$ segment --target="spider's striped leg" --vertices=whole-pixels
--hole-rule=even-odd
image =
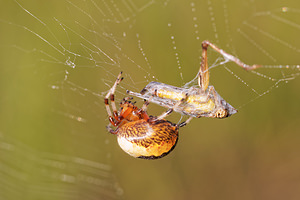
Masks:
[[[146,111],[148,106],[150,102],[153,97],[153,95],[149,97],[148,100],[144,99],[144,105],[143,103],[142,107],[139,111],[142,116],[143,119],[148,120],[149,120],[149,117]]]
[[[144,100],[144,104],[143,104],[141,109],[142,111],[146,111],[148,106],[150,103],[154,95],[150,96],[147,101],[145,98]]]
[[[104,101],[107,112],[109,116],[109,120],[110,122],[113,126],[117,126],[117,123],[115,121],[116,120],[118,120],[118,115],[117,110],[114,99],[114,93],[118,84],[123,80],[123,76],[121,79],[122,72],[120,72],[117,78],[117,79],[114,84],[105,97]],[[111,106],[113,111],[113,115],[112,116],[112,113],[109,106],[109,99],[107,98],[110,98],[111,102]],[[116,118],[114,120],[113,116]]]

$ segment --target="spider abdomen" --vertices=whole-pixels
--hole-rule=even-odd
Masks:
[[[178,138],[178,129],[176,125],[164,119],[160,120],[155,120],[151,119],[149,121],[142,119],[135,121],[129,122],[118,128],[117,132],[118,138],[118,142],[121,148],[127,153],[132,156],[137,158],[150,159],[155,159],[163,157],[172,151],[176,145]]]

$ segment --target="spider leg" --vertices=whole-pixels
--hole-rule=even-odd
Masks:
[[[177,125],[178,128],[180,128],[187,125],[193,118],[191,115],[187,120]]]
[[[153,97],[153,94],[148,100],[144,99],[144,104],[143,104],[141,109],[139,111],[142,116],[142,118],[148,121],[149,119],[149,117],[146,111],[148,106],[150,102]]]
[[[244,63],[236,57],[232,55],[227,53],[223,50],[217,47],[217,46],[206,40],[202,42],[202,58],[199,71],[198,78],[198,84],[203,92],[204,91],[207,89],[207,88],[209,84],[209,75],[207,59],[207,50],[208,46],[209,46],[224,57],[227,60],[233,61],[234,62],[241,67],[246,70],[253,70],[258,68],[262,66],[260,65],[255,65],[257,64],[251,65],[249,65]]]
[[[123,76],[121,79],[122,72],[120,72],[114,84],[105,97],[104,102],[106,109],[106,110],[108,114],[110,123],[114,126],[118,125],[117,124],[114,119],[114,118],[112,117],[114,116],[116,120],[118,120],[118,115],[116,105],[114,99],[114,93],[118,84],[123,80]],[[113,112],[113,116],[109,106],[109,97],[111,101],[111,105]]]
[[[145,98],[144,100],[144,104],[143,104],[141,109],[142,111],[146,111],[148,106],[150,103],[154,95],[150,96],[147,101]]]
[[[116,134],[116,131],[113,129],[112,129],[111,125],[113,124],[109,123],[106,127],[106,128],[108,131],[109,132],[112,134]]]

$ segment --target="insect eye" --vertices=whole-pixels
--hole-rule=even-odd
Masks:
[[[216,117],[219,118],[224,118],[228,116],[228,113],[226,109],[219,109],[216,113]]]

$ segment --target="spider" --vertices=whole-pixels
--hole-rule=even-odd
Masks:
[[[244,63],[234,56],[227,53],[213,44],[208,41],[202,41],[202,58],[199,71],[197,75],[198,77],[198,86],[193,86],[189,88],[181,88],[157,82],[151,82],[139,93],[126,90],[128,94],[141,98],[146,99],[151,102],[155,103],[159,105],[173,110],[184,115],[191,116],[184,123],[185,125],[190,122],[193,117],[200,118],[200,117],[223,118],[229,117],[237,112],[237,110],[224,100],[216,91],[213,86],[209,86],[209,73],[207,59],[207,50],[208,46],[209,46],[219,53],[227,60],[232,61],[246,70],[253,70],[262,66],[260,65],[248,65]]]
[[[118,136],[117,137],[119,145],[125,152],[134,157],[146,159],[156,159],[164,157],[174,149],[178,140],[178,129],[186,124],[186,123],[175,124],[164,119],[168,115],[176,108],[179,103],[174,105],[173,107],[157,117],[155,116],[149,116],[146,111],[148,105],[151,100],[151,97],[146,101],[140,109],[131,102],[132,97],[125,97],[121,102],[119,111],[117,111],[114,95],[117,85],[124,79],[121,78],[122,72],[120,72],[114,84],[105,97],[104,102],[109,118],[110,123],[107,127],[107,130],[111,133]],[[109,104],[109,98],[111,102],[112,113]],[[112,125],[117,128],[115,130],[110,126]]]

